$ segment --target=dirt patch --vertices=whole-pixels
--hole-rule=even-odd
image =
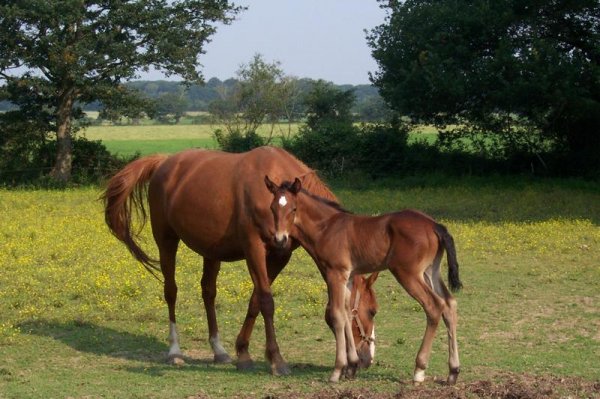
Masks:
[[[314,399],[428,399],[432,398],[441,399],[472,399],[476,398],[489,399],[542,399],[577,398],[596,399],[600,398],[600,381],[587,381],[580,378],[570,377],[540,376],[513,374],[505,374],[491,380],[482,380],[460,383],[454,386],[447,386],[441,383],[435,382],[426,383],[421,386],[414,386],[410,384],[401,384],[398,390],[392,393],[374,393],[365,388],[349,389],[338,389],[334,387],[309,394],[303,394],[291,392],[280,394],[268,394],[260,397],[264,399],[295,399],[299,398]],[[197,399],[205,399],[205,396],[198,396]]]

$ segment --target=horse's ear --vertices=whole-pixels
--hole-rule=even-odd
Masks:
[[[379,274],[379,272],[374,272],[368,277],[366,282],[367,288],[371,289],[373,285],[377,279]]]
[[[277,190],[277,185],[269,179],[268,175],[265,175],[265,179],[264,179],[266,186],[271,193],[275,194]]]
[[[289,190],[291,192],[294,194],[296,194],[301,191],[302,185],[300,179],[296,177],[293,184],[292,185]]]

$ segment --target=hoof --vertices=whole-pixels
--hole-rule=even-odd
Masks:
[[[460,371],[457,367],[456,369],[451,371],[448,377],[447,382],[448,385],[455,385]]]
[[[344,374],[347,379],[352,380],[356,377],[358,369],[358,364],[354,365],[348,365],[345,369]]]
[[[291,370],[287,364],[286,363],[282,363],[278,365],[273,364],[271,367],[271,371],[272,375],[277,376],[286,376],[291,374]]]
[[[169,365],[170,364],[176,366],[181,366],[185,364],[185,360],[184,360],[182,355],[178,354],[179,355],[171,355],[169,356],[167,361]]]
[[[341,373],[342,375],[342,370],[334,370],[329,380],[330,383],[338,383],[340,379]]]
[[[237,362],[236,365],[237,369],[241,371],[246,371],[255,369],[254,368],[254,362],[250,359],[248,360],[242,360]]]
[[[231,358],[228,354],[224,353],[222,354],[215,354],[213,359],[214,363],[219,364],[228,364],[232,363],[232,359]]]
[[[414,385],[421,385],[419,384],[425,381],[425,370],[423,369],[416,368],[413,377],[413,381]]]

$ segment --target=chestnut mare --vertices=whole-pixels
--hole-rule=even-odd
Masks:
[[[302,188],[302,183],[297,177],[293,183],[285,182],[278,186],[265,175],[265,184],[273,196],[271,205],[276,227],[276,235],[284,232],[299,242],[315,261],[328,287],[328,317],[336,338],[336,354],[335,367],[329,381],[337,382],[344,371],[349,377],[355,373],[359,361],[352,333],[352,326],[348,310],[352,304],[352,295],[348,292],[346,283],[355,275],[388,269],[411,296],[421,304],[427,316],[427,327],[417,356],[413,380],[417,382],[423,382],[431,351],[434,335],[439,322],[442,317],[448,330],[449,368],[448,384],[454,384],[459,374],[459,361],[456,330],[457,324],[457,304],[440,277],[440,263],[445,248],[449,267],[448,276],[451,289],[455,292],[461,288],[453,239],[445,227],[428,216],[416,211],[408,210],[373,217],[352,215],[333,202],[310,193]]]
[[[274,375],[288,374],[290,370],[280,353],[273,324],[274,305],[271,289],[271,285],[299,244],[285,236],[277,236],[269,206],[272,197],[263,186],[262,176],[266,173],[278,181],[300,177],[306,188],[319,195],[334,200],[335,196],[311,169],[282,149],[263,147],[243,154],[230,154],[217,151],[189,150],[171,156],[153,155],[131,162],[110,179],[103,197],[105,204],[105,219],[111,231],[150,272],[158,270],[157,261],[150,258],[138,244],[138,234],[133,231],[132,214],[137,212],[143,226],[146,220],[145,197],[147,195],[152,232],[159,251],[160,267],[164,280],[164,293],[169,315],[169,360],[181,362],[182,356],[177,333],[175,311],[177,288],[175,280],[175,261],[177,249],[180,241],[205,258],[201,283],[203,299],[208,321],[209,339],[214,355],[215,362],[230,362],[231,359],[220,343],[215,309],[216,281],[221,261],[245,260],[254,285],[245,320],[236,341],[237,365],[239,369],[252,368],[253,362],[248,351],[250,337],[257,316],[260,311],[265,321],[266,342],[266,355]]]

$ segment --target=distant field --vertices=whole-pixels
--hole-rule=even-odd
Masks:
[[[80,134],[91,140],[101,140],[112,153],[128,156],[138,153],[145,155],[156,153],[172,153],[191,148],[216,148],[217,144],[212,133],[221,126],[206,124],[178,124],[176,125],[132,125],[116,126],[112,125],[100,126],[91,126],[83,130]],[[414,130],[409,137],[409,141],[424,140],[432,144],[437,139],[437,130],[431,126],[423,126]],[[281,135],[288,133],[288,124],[283,124],[276,125],[273,136],[275,144],[279,143]],[[259,129],[259,134],[267,136],[269,132],[270,127],[266,125]],[[291,133],[295,134],[301,124],[291,124]]]
[[[217,143],[212,134],[219,126],[206,124],[198,125],[153,125],[101,126],[91,126],[79,133],[90,140],[101,140],[111,152],[124,156],[128,156],[138,153],[145,155],[155,153],[172,153],[190,148],[217,148]],[[287,133],[288,124],[280,124],[275,126],[274,137],[274,142],[278,143],[281,132]],[[259,129],[259,134],[267,136],[269,132],[269,127],[265,125]],[[292,124],[291,128],[293,133],[297,131],[299,124]]]

